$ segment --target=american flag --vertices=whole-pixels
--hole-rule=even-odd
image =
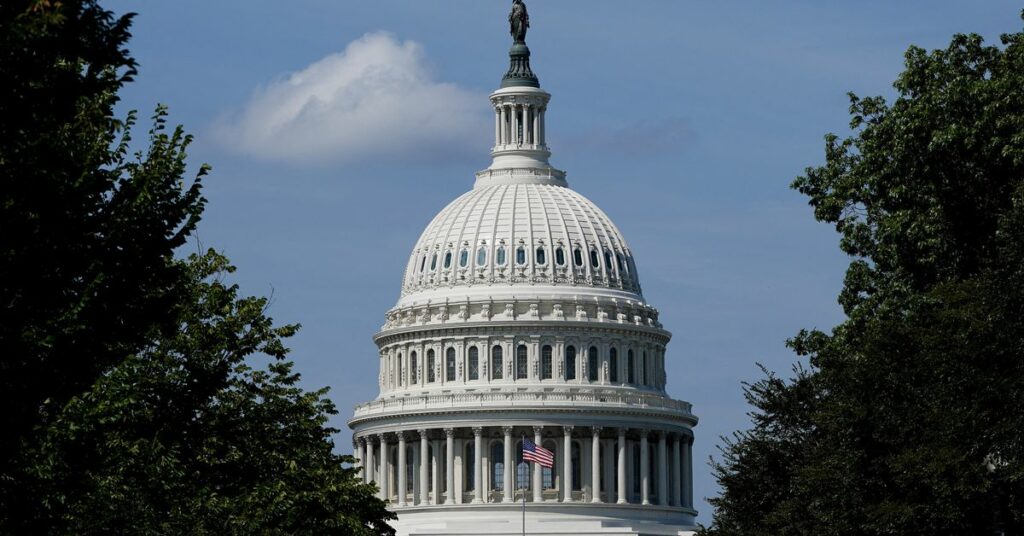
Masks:
[[[538,446],[529,439],[523,440],[523,460],[537,463],[544,467],[553,468],[554,456],[552,452],[540,446]]]

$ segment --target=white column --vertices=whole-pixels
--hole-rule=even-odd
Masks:
[[[474,486],[475,496],[472,503],[483,503],[482,466],[482,427],[473,427],[474,439]]]
[[[444,431],[446,435],[446,483],[445,504],[454,504],[455,483],[454,474],[454,460],[455,456],[454,437],[454,428],[445,428]]]
[[[572,434],[573,426],[564,426],[563,429],[563,494],[563,502],[572,502],[572,460],[571,456]]]
[[[503,452],[504,456],[503,481],[503,498],[502,502],[510,503],[514,501],[514,470],[513,472],[514,459],[513,455],[514,445],[512,441],[512,426],[506,426],[502,428],[504,435],[504,447]]]
[[[658,472],[658,504],[665,506],[670,504],[668,493],[668,484],[669,470],[667,456],[667,439],[664,431],[658,431],[658,448],[657,452],[658,458],[656,469]]]
[[[532,107],[533,113],[533,130],[531,138],[531,142],[536,146],[539,146],[539,124],[540,110],[539,106]]]
[[[430,464],[429,455],[429,449],[427,433],[427,429],[420,429],[418,432],[420,439],[419,466],[419,504],[424,505],[428,504],[429,500],[429,487],[428,489],[429,475],[428,473]]]
[[[378,474],[378,484],[380,488],[379,496],[382,500],[389,501],[389,488],[388,484],[389,480],[388,473],[388,448],[386,436],[383,434],[379,434],[380,446],[380,468]]]
[[[406,505],[406,493],[408,488],[407,473],[407,463],[406,448],[405,433],[401,431],[396,433],[398,440],[398,468],[397,466],[398,475],[397,506],[401,507]]]
[[[495,108],[495,146],[501,145],[501,106]]]
[[[649,457],[648,430],[641,430],[641,465],[640,469],[641,473],[640,477],[641,487],[641,501],[643,505],[650,505],[649,497],[650,483],[650,462]]]
[[[671,505],[677,507],[682,506],[682,484],[681,455],[680,435],[674,435],[671,449],[672,451],[672,469],[671,473],[672,489]]]
[[[520,140],[521,144],[525,145],[527,143],[528,131],[528,109],[525,104],[521,106],[521,116],[522,136]]]
[[[441,495],[441,476],[440,472],[441,462],[441,441],[435,439],[432,446],[433,454],[431,457],[431,467],[433,487],[433,500],[432,504],[442,504]]]
[[[503,145],[507,144],[508,134],[508,128],[507,124],[508,120],[507,107],[504,105],[500,105],[500,123],[501,125],[499,137],[499,145]]]
[[[626,495],[626,428],[619,428],[618,441],[617,493],[616,503],[620,504],[627,504]]]
[[[600,439],[601,427],[592,427],[592,452],[591,456],[592,496],[591,502],[596,503],[602,502],[601,497],[601,472],[602,466],[600,456]]]
[[[367,438],[365,439],[367,447],[363,475],[364,483],[370,483],[374,481],[374,444],[372,438]]]
[[[533,502],[542,502],[541,477],[541,467],[538,463],[533,463]],[[542,427],[540,426],[533,427],[534,433],[534,443],[539,446],[542,446]]]
[[[354,467],[359,468],[363,475],[363,479],[365,483],[365,471],[364,467],[365,453],[365,440],[362,438],[356,438],[355,441],[356,445],[355,452],[356,463],[355,461]]]
[[[692,465],[692,438],[688,438],[684,443],[684,471],[685,479],[683,485],[685,492],[685,498],[684,507],[693,508],[693,484],[692,480],[693,476]]]
[[[546,108],[542,107],[539,111],[539,125],[538,129],[539,133],[538,140],[539,145],[543,146],[546,142],[545,123]]]

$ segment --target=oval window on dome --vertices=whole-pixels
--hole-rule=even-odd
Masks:
[[[526,255],[524,246],[519,246],[516,250],[516,262],[518,265],[522,265],[526,263]]]
[[[468,249],[461,249],[459,260],[459,266],[465,268],[468,264],[468,256],[469,254]]]
[[[590,252],[590,259],[591,267],[596,269],[599,265],[599,257],[597,251],[592,249]]]
[[[565,262],[565,256],[563,247],[558,247],[555,252],[555,259],[558,266],[564,266]]]
[[[431,271],[434,271],[436,269],[437,261],[437,253],[433,253],[431,257],[430,268]]]
[[[452,255],[451,251],[447,251],[445,254],[443,262],[443,266],[446,270],[447,269],[451,267]]]
[[[425,269],[427,259],[427,255],[423,255],[421,261],[421,263],[419,271],[422,273]]]
[[[496,252],[496,264],[502,267],[505,263],[506,254],[504,246],[500,246]]]
[[[538,247],[535,254],[535,259],[537,264],[542,265],[546,264],[546,250],[542,247]]]
[[[612,260],[611,253],[607,250],[606,249],[604,253],[605,255],[605,266],[608,271],[611,272],[612,268]]]
[[[477,266],[482,266],[486,263],[487,253],[486,247],[482,246],[478,250],[476,260]]]
[[[616,258],[618,270],[619,270],[620,274],[624,274],[625,272],[624,267],[623,258],[621,254],[616,254]]]
[[[583,258],[582,253],[580,249],[575,249],[573,254],[574,258],[574,262],[576,266],[581,267],[583,266]]]

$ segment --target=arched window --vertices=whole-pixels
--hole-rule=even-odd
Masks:
[[[577,248],[573,253],[574,258],[574,262],[577,267],[583,267],[583,258],[581,250]]]
[[[411,383],[416,383],[417,381],[418,364],[417,359],[417,353],[414,351],[410,353],[410,362],[409,366],[410,380]]]
[[[500,245],[496,252],[496,265],[501,266],[505,265],[506,256],[505,247]]]
[[[426,364],[427,382],[431,383],[436,381],[436,370],[435,353],[433,349],[429,349],[427,352],[427,360]]]
[[[460,267],[465,268],[468,264],[468,257],[469,253],[467,248],[463,248],[460,253],[459,262]]]
[[[613,383],[618,382],[619,373],[618,372],[618,356],[616,347],[609,350],[609,381]]]
[[[592,268],[598,268],[599,264],[599,258],[598,254],[596,250],[592,249],[590,252],[590,262]]]
[[[469,380],[479,380],[479,352],[476,346],[469,347],[468,356],[468,372]]]
[[[427,259],[427,255],[424,254],[421,259],[420,272],[422,273],[425,269]]]
[[[621,254],[616,254],[616,258],[618,270],[620,274],[624,274],[626,273],[624,267],[623,258]]]
[[[612,258],[611,253],[607,250],[604,251],[605,265],[606,270],[610,276],[613,269]]]
[[[476,263],[477,266],[482,266],[485,264],[487,256],[487,251],[485,246],[481,246],[478,250],[477,254]]]
[[[528,490],[532,489],[532,481],[530,467],[530,463],[523,461],[523,443],[521,440],[516,442],[515,456],[516,462],[515,472],[516,478],[514,489],[519,490],[524,489]]]
[[[454,381],[456,378],[456,353],[454,348],[448,348],[446,354],[446,381]]]
[[[576,349],[572,346],[567,346],[565,352],[565,380],[572,380],[576,379]]]
[[[556,265],[560,266],[564,266],[565,262],[565,256],[563,247],[558,247],[555,252]]]
[[[542,247],[537,247],[535,254],[535,260],[538,265],[544,265],[546,262],[546,250]]]
[[[524,345],[518,345],[516,353],[516,379],[526,379],[528,376],[528,356],[527,347]]]
[[[403,368],[403,354],[399,352],[397,362],[397,371],[398,385],[404,385]]]
[[[443,261],[443,268],[447,269],[451,267],[452,256],[452,252],[451,251],[447,251],[444,256]]]
[[[646,350],[642,354],[641,362],[640,363],[641,373],[642,385],[648,385],[648,367]]]
[[[541,474],[542,480],[542,489],[552,490],[556,488],[558,481],[558,462],[556,457],[556,465],[550,468],[542,466]],[[549,440],[543,442],[543,447],[553,452],[557,452],[555,441]]]
[[[526,252],[524,246],[519,246],[516,250],[516,265],[524,265],[526,262]]]
[[[492,470],[491,479],[492,484],[491,489],[495,491],[504,491],[504,443],[499,441],[492,444],[490,451],[490,457]]]
[[[627,353],[627,383],[634,384],[635,382],[635,365],[634,352],[630,349]]]
[[[436,269],[437,261],[437,253],[433,253],[431,256],[430,269],[430,271],[434,271]]]
[[[502,347],[498,345],[494,345],[491,351],[491,370],[493,379],[503,379],[503,355]]]
[[[470,492],[476,489],[475,488],[474,482],[476,474],[474,464],[475,466],[475,446],[473,442],[467,442],[464,451],[465,457],[463,458],[464,476],[463,481],[464,487],[463,492]]]
[[[549,344],[542,347],[541,368],[541,379],[552,379],[552,348]]]
[[[598,379],[598,374],[599,370],[598,365],[598,352],[597,347],[591,346],[588,351],[588,380],[595,383]]]

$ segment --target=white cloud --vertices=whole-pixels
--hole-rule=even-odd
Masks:
[[[296,162],[343,162],[385,158],[389,160],[464,154],[469,147],[487,154],[487,96],[435,80],[428,66],[422,46],[412,41],[400,42],[390,34],[379,32],[367,34],[349,44],[343,52],[329,55],[256,91],[240,111],[220,121],[214,128],[216,138],[233,149],[259,157]]]

